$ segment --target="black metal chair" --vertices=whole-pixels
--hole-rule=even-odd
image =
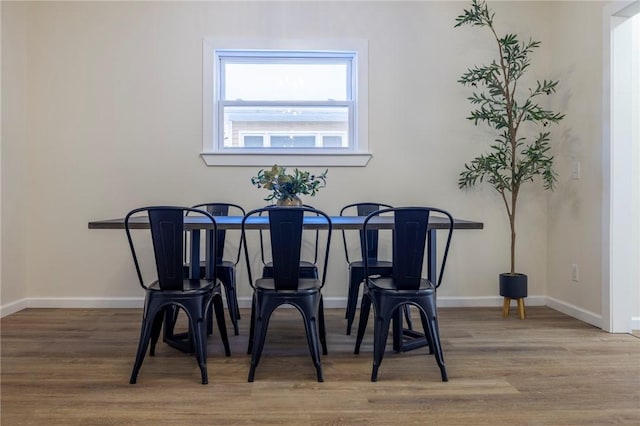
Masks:
[[[300,267],[299,272],[301,278],[318,278],[318,273],[317,264],[319,245],[319,230],[309,231],[314,232],[313,249],[313,258],[303,259],[300,260]],[[262,230],[260,233],[260,240],[261,258],[263,265],[263,269],[262,278],[273,278],[273,262],[267,259],[266,249],[265,248],[266,243]],[[305,204],[301,206],[306,208],[315,209],[313,206]],[[264,208],[277,208],[280,206],[271,205]],[[302,250],[302,254],[307,251]]]
[[[236,267],[240,259],[242,240],[238,241],[237,251],[232,260],[225,260],[225,250],[227,239],[227,234],[226,230],[220,229],[217,233],[215,241],[216,245],[215,256],[216,254],[216,273],[217,277],[221,282],[224,288],[230,318],[233,325],[235,335],[239,335],[238,322],[240,318],[240,312],[237,298],[236,279],[237,272]],[[244,216],[246,212],[242,207],[236,204],[228,203],[213,202],[211,203],[203,203],[192,206],[192,208],[205,210],[213,216],[227,216],[233,213],[238,216]],[[205,261],[201,259],[200,266],[201,276],[204,277],[205,268],[204,267]],[[211,234],[208,232],[206,238],[211,238]],[[188,264],[184,267],[188,268]]]
[[[364,221],[365,232],[376,227],[372,220],[381,214],[393,213],[394,220],[393,239],[393,271],[390,277],[375,276],[368,267],[368,263],[365,258],[365,273],[367,278],[361,305],[360,318],[354,353],[358,354],[365,331],[371,304],[373,304],[375,321],[374,325],[373,366],[371,381],[376,381],[378,370],[384,355],[390,322],[399,309],[408,304],[416,306],[419,310],[425,335],[429,344],[430,352],[434,354],[441,373],[442,381],[448,381],[440,341],[436,305],[436,290],[441,284],[453,230],[453,217],[447,212],[438,208],[424,207],[405,207],[379,210],[370,214]],[[446,244],[443,251],[436,284],[422,277],[427,232],[429,227],[430,219],[434,213],[445,218],[448,224]],[[435,252],[428,255],[435,256]]]
[[[242,222],[242,231],[250,283],[254,290],[252,303],[251,326],[249,340],[248,353],[252,355],[248,381],[252,382],[262,353],[270,317],[276,308],[284,304],[292,304],[301,314],[304,322],[309,348],[319,382],[323,381],[320,357],[320,345],[324,354],[327,353],[322,296],[321,290],[325,283],[332,228],[330,218],[324,212],[306,207],[282,207],[257,209],[247,213]],[[267,213],[269,220],[269,232],[273,262],[273,277],[264,277],[253,280],[251,272],[246,223],[249,218]],[[300,277],[300,257],[305,213],[319,216],[311,218],[326,236],[321,278],[313,277]]]
[[[389,276],[392,270],[392,262],[378,259],[378,230],[372,229],[365,233],[362,229],[359,232],[359,242],[360,260],[352,260],[349,256],[349,247],[347,241],[347,235],[345,229],[342,232],[345,254],[349,272],[349,284],[345,317],[347,321],[346,335],[350,335],[356,312],[360,287],[365,278],[365,269],[364,258],[368,259],[370,273]],[[340,211],[340,216],[354,215],[359,216],[366,216],[373,212],[383,208],[392,208],[392,206],[387,204],[372,202],[363,202],[346,205]],[[368,242],[367,247],[365,250],[365,241]]]
[[[206,266],[206,277],[190,279],[185,273],[183,265],[183,255],[185,232],[184,217],[187,212],[200,215],[206,221],[210,221],[214,234],[217,228],[214,218],[205,211],[183,207],[156,206],[134,209],[125,216],[125,229],[140,284],[145,290],[145,301],[140,338],[135,361],[130,379],[131,384],[135,383],[148,346],[150,356],[155,356],[155,347],[159,337],[165,311],[168,307],[178,307],[185,311],[189,321],[188,343],[187,348],[193,349],[201,371],[202,384],[208,383],[206,362],[207,352],[207,330],[203,323],[208,310],[213,305],[226,354],[231,355],[226,331],[220,283],[215,276],[215,263],[211,262]],[[132,237],[132,230],[138,227],[139,220],[148,220],[155,263],[155,268],[141,266],[141,262],[135,247],[148,242]],[[153,280],[144,280],[143,271],[155,269],[156,273]],[[199,230],[192,230],[193,249],[199,245]]]

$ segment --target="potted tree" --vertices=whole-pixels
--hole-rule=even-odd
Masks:
[[[522,89],[521,80],[530,66],[532,52],[541,45],[538,40],[520,41],[515,34],[498,35],[494,27],[494,14],[483,1],[473,0],[470,8],[456,18],[456,27],[467,25],[488,29],[497,44],[497,58],[489,64],[469,68],[457,81],[463,85],[473,87],[475,91],[468,99],[474,107],[468,119],[473,121],[475,125],[484,124],[494,129],[497,134],[488,152],[477,157],[467,164],[459,176],[458,184],[461,189],[469,188],[484,180],[498,192],[504,203],[510,226],[510,272],[500,274],[500,295],[504,297],[503,316],[508,316],[510,299],[518,299],[520,318],[524,318],[524,299],[527,295],[527,275],[516,272],[515,259],[517,201],[523,184],[534,181],[539,176],[545,189],[553,190],[557,175],[553,169],[553,158],[550,154],[550,132],[546,129],[550,123],[558,123],[565,115],[546,109],[537,103],[539,97],[555,93],[558,81],[548,80],[538,81],[527,89]]]

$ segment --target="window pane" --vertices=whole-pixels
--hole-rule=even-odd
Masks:
[[[348,107],[283,107],[227,106],[224,110],[224,148],[237,148],[242,147],[239,140],[241,134],[249,133],[266,135],[271,134],[271,147],[292,146],[296,148],[307,147],[314,147],[316,134],[331,133],[337,135],[343,140],[347,140],[348,128]],[[307,136],[311,139],[303,139],[294,138],[294,142],[288,141],[293,145],[286,145],[284,139],[278,139],[279,136],[294,137]],[[249,147],[246,142],[248,137],[244,135],[245,147]]]
[[[224,100],[259,100],[270,101],[293,100],[320,101],[333,100],[347,100],[348,93],[347,86],[347,76],[348,68],[346,63],[224,63],[225,78],[224,83]]]
[[[244,146],[248,148],[262,148],[264,145],[264,140],[263,136],[247,135],[248,136],[244,136]]]
[[[270,140],[272,148],[311,148],[315,147],[315,136],[303,135],[305,136],[297,135],[284,136],[282,135],[272,135]]]
[[[342,136],[332,135],[330,136],[323,136],[322,141],[322,146],[325,148],[340,148],[344,145],[342,145],[342,140],[343,140]]]

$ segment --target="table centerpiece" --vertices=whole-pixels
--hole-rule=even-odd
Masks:
[[[327,170],[318,175],[311,174],[309,171],[303,171],[295,168],[293,174],[286,174],[286,168],[274,164],[270,170],[262,169],[258,171],[257,175],[251,178],[251,182],[255,187],[267,189],[272,192],[263,200],[270,201],[276,200],[276,204],[280,206],[299,206],[303,204],[299,196],[304,195],[314,196],[322,188],[326,186]]]

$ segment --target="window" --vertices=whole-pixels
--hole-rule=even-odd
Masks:
[[[292,41],[286,42],[287,49],[279,48],[280,43],[272,41],[266,48],[264,40],[256,43],[205,39],[203,46],[203,158],[208,165],[264,165],[276,163],[285,166],[365,165],[369,158],[367,135],[366,42],[340,42],[346,46],[339,49],[329,43],[307,41],[292,43],[303,48],[291,48]]]

